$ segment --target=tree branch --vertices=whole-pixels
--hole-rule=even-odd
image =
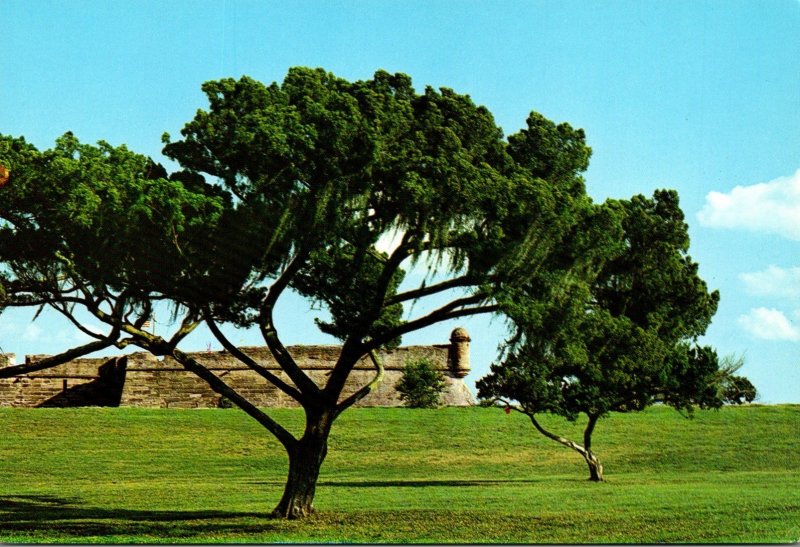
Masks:
[[[57,303],[52,303],[51,306],[63,315],[77,328],[82,332],[87,335],[93,338],[100,340],[106,339],[107,337],[101,334],[93,332],[80,323],[68,309],[64,306],[60,305]]]
[[[448,290],[454,288],[469,286],[473,283],[468,276],[464,276],[455,278],[436,284],[407,291],[396,295],[387,299],[386,304],[390,305],[420,298]]]
[[[76,297],[54,297],[56,296],[45,297],[41,296],[37,297],[29,297],[25,295],[16,295],[3,303],[5,307],[27,307],[52,305],[56,302],[70,303],[75,304],[84,304],[84,300]]]
[[[470,297],[452,302],[426,315],[400,325],[391,330],[386,332],[369,342],[366,349],[374,349],[379,347],[398,337],[440,322],[467,316],[477,315],[487,313],[493,313],[499,311],[500,306],[495,304],[480,306],[469,307],[458,309],[460,306],[464,306],[471,302],[476,303],[483,299],[483,297]]]
[[[204,318],[211,331],[217,339],[229,353],[252,370],[256,372],[268,381],[295,400],[302,404],[305,400],[303,394],[294,387],[289,385],[276,375],[271,372],[265,367],[261,365],[230,342],[230,340],[223,334],[209,314],[205,314]]]
[[[502,403],[506,408],[528,416],[536,430],[546,437],[559,443],[578,452],[585,457],[589,451],[584,447],[568,439],[544,429],[535,417],[535,413],[513,404],[501,398],[495,398],[490,401]],[[594,425],[592,422],[592,430]],[[595,417],[595,423],[597,418]]]
[[[401,242],[395,250],[391,254],[386,262],[376,285],[376,299],[379,299],[373,304],[378,311],[384,304],[385,295],[395,274],[403,262],[410,255],[407,248],[414,236],[411,232],[406,232],[403,236]]]
[[[362,342],[369,333],[369,327],[350,333],[343,345],[339,358],[333,368],[323,391],[335,405],[353,368],[361,357],[370,351]],[[404,260],[408,257],[407,247],[414,236],[410,232],[406,232],[400,244],[387,259],[374,255],[385,264],[375,285],[375,297],[365,305],[364,318],[370,318],[364,322],[370,326],[379,318],[386,305],[385,298],[395,274]],[[371,346],[375,349],[379,346]]]
[[[376,374],[372,381],[367,384],[354,393],[337,405],[336,412],[337,416],[350,407],[371,393],[383,380],[385,371],[384,366],[380,358],[376,355],[374,350],[370,350],[369,355],[376,369]]]
[[[278,298],[288,286],[292,278],[300,269],[307,255],[305,251],[299,250],[281,274],[268,290],[261,305],[259,326],[262,336],[281,369],[285,371],[292,381],[306,398],[306,403],[312,403],[317,399],[321,392],[320,388],[302,371],[280,340],[273,319],[273,311]]]
[[[519,411],[529,416],[530,419],[535,428],[543,435],[559,443],[580,453],[582,456],[587,457],[588,450],[584,447],[575,442],[548,431],[543,428],[536,419],[534,413],[529,413],[522,410]]]
[[[202,379],[217,393],[229,399],[246,413],[260,423],[278,439],[288,451],[293,450],[297,442],[294,436],[276,421],[259,409],[199,362],[180,351],[173,349],[167,353],[174,358],[187,370],[193,373]]]
[[[289,377],[303,395],[301,402],[308,404],[316,404],[317,398],[321,393],[320,389],[302,370],[297,364],[294,359],[278,337],[277,332],[272,322],[271,311],[269,317],[263,318],[264,322],[260,324],[262,335],[267,345],[276,361],[281,368]]]
[[[44,358],[34,363],[21,365],[16,365],[0,368],[0,378],[7,378],[39,371],[54,367],[68,362],[72,360],[83,356],[106,348],[115,345],[114,340],[107,339],[105,340],[98,340],[69,350],[57,355]]]
[[[179,343],[194,330],[201,323],[194,314],[188,313],[183,320],[180,328],[173,335],[168,342],[169,346],[175,349]]]
[[[299,248],[297,252],[285,268],[268,289],[261,306],[262,310],[267,309],[271,311],[274,307],[279,297],[288,286],[294,276],[301,268],[308,255],[306,251]]]

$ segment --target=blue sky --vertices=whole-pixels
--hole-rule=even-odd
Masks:
[[[800,402],[800,39],[800,4],[797,0],[539,1],[312,2],[222,1],[0,1],[0,134],[22,135],[41,148],[51,147],[55,138],[69,129],[86,143],[102,139],[160,158],[160,136],[165,130],[175,135],[205,102],[199,86],[206,80],[246,74],[265,82],[281,81],[290,66],[320,66],[348,79],[369,78],[378,68],[410,74],[419,91],[426,85],[451,87],[490,109],[507,134],[518,130],[531,110],[585,129],[594,156],[586,176],[589,193],[597,200],[651,193],[658,188],[677,188],[690,228],[693,255],[710,287],[721,290],[721,305],[705,340],[721,353],[745,355],[744,373],[757,385],[763,402]],[[58,352],[79,340],[73,331],[48,313],[32,324],[30,312],[13,311],[0,315],[0,348],[19,354]],[[486,372],[505,331],[501,322],[479,318],[461,322],[473,335],[473,382]],[[284,337],[290,343],[326,342],[309,323],[316,313],[294,299],[279,309]],[[447,324],[407,337],[405,343],[442,343],[456,324]],[[188,349],[218,348],[209,333],[200,331],[187,340]],[[256,334],[230,331],[235,343],[259,344]]]

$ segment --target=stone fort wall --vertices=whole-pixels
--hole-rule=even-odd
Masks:
[[[105,406],[126,406],[168,408],[211,408],[221,406],[221,398],[201,379],[170,358],[158,359],[146,351],[122,356],[77,359],[50,369],[0,380],[0,406],[28,407]],[[455,329],[450,344],[426,346],[406,346],[380,353],[385,369],[384,379],[375,390],[359,402],[356,406],[401,406],[402,402],[395,387],[402,377],[402,370],[406,363],[423,358],[429,359],[445,376],[446,387],[441,399],[442,405],[463,406],[474,404],[474,400],[463,379],[469,371],[469,337],[464,329]],[[257,406],[266,407],[297,407],[296,402],[225,351],[207,352],[189,354]],[[287,348],[301,368],[320,386],[324,384],[340,352],[340,346],[295,346]],[[371,381],[376,373],[371,362],[366,357],[356,365],[341,396],[346,397]],[[266,347],[243,347],[243,351],[291,385],[291,380],[279,367]],[[0,355],[0,366],[14,365],[14,355]],[[36,362],[45,355],[26,356],[26,363]]]

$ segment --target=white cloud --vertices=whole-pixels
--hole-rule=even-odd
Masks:
[[[32,324],[27,325],[22,334],[22,338],[26,341],[38,341],[43,331],[36,324],[30,323]]]
[[[740,228],[776,234],[795,241],[800,241],[800,168],[793,175],[776,179],[769,182],[745,186],[737,186],[727,193],[713,191],[706,195],[706,204],[696,216],[701,224],[708,227],[731,228]]]
[[[765,270],[757,272],[743,273],[739,275],[740,280],[744,282],[747,291],[751,294],[758,296],[765,296],[792,299],[796,299],[800,298],[800,267],[782,268],[772,265]]]
[[[755,337],[766,340],[785,341],[800,341],[800,328],[792,324],[783,312],[775,309],[760,307],[750,310],[749,314],[741,315],[738,319],[739,325]]]

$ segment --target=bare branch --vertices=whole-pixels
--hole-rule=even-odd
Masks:
[[[396,295],[386,300],[387,305],[399,303],[420,298],[448,290],[454,288],[470,286],[474,283],[469,276],[464,276],[455,278],[436,284],[407,291]]]
[[[281,369],[284,370],[303,395],[307,397],[307,401],[313,401],[320,395],[321,391],[317,385],[302,371],[280,340],[273,319],[273,311],[278,298],[286,288],[293,277],[301,268],[307,255],[305,251],[299,250],[281,274],[269,288],[260,307],[261,319],[259,326],[262,336]]]
[[[292,279],[302,267],[304,262],[309,255],[305,250],[298,249],[295,255],[289,262],[279,276],[275,280],[269,288],[261,304],[261,308],[271,310],[275,305],[279,297],[288,286]]]
[[[223,334],[208,313],[204,317],[207,324],[214,335],[228,352],[241,362],[257,373],[291,397],[302,404],[305,400],[303,394],[294,387],[289,385],[276,375],[271,372],[265,367],[261,365],[230,342],[230,340]]]
[[[168,342],[168,345],[173,348],[177,347],[180,341],[190,334],[201,323],[194,314],[187,314],[182,321],[181,326],[173,335]]]
[[[94,332],[87,328],[75,318],[73,314],[68,307],[59,303],[52,303],[51,307],[63,315],[78,329],[85,334],[98,340],[108,339],[108,337],[100,333]]]
[[[35,306],[40,307],[49,305],[53,305],[54,302],[58,302],[78,304],[83,304],[84,300],[74,297],[64,297],[60,296],[44,297],[38,297],[34,298],[23,295],[16,295],[3,303],[5,307],[30,307]]]
[[[461,317],[498,312],[501,306],[494,304],[479,305],[471,306],[471,304],[477,304],[486,298],[482,295],[475,295],[455,300],[433,311],[426,315],[402,324],[376,337],[368,343],[367,348],[371,349],[379,347],[400,336],[437,323]]]
[[[208,369],[197,361],[186,354],[177,350],[173,350],[168,353],[187,370],[201,378],[217,393],[227,398],[271,432],[283,445],[288,450],[292,450],[298,442],[291,433],[269,416],[254,405]]]
[[[512,410],[528,416],[535,428],[544,436],[578,452],[585,457],[589,449],[570,440],[553,433],[543,428],[535,417],[535,413],[520,406],[514,404],[500,397],[496,397],[489,400],[493,403],[501,403],[508,412]],[[595,415],[593,419],[590,415],[590,420],[586,430],[590,436],[598,417]]]
[[[54,367],[65,363],[93,352],[101,350],[114,345],[116,343],[111,339],[105,339],[92,342],[69,350],[57,355],[44,358],[30,364],[16,365],[0,368],[0,378],[7,378],[39,371]]]
[[[369,355],[376,369],[376,374],[372,381],[367,384],[354,393],[337,405],[336,411],[336,415],[340,414],[345,410],[364,398],[372,392],[383,380],[385,371],[383,363],[373,350],[369,350]]]

